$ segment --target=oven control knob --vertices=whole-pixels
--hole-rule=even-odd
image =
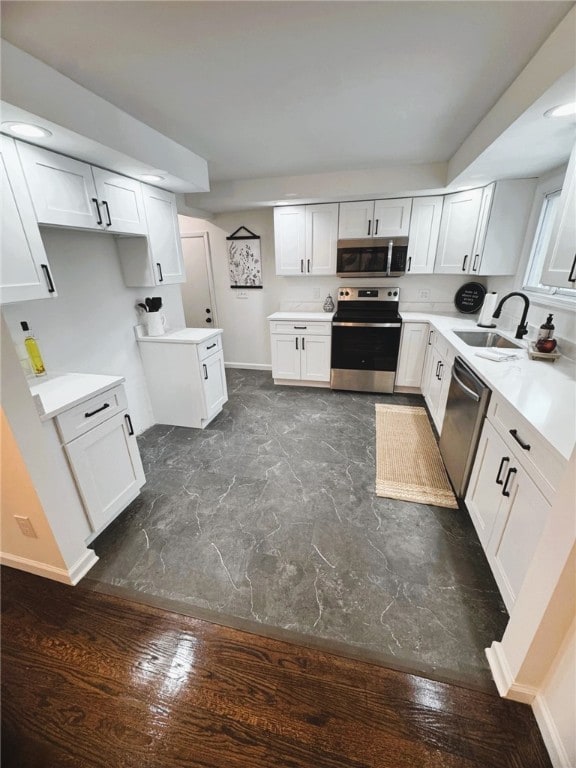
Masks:
[[[388,291],[388,296],[392,296],[392,292],[390,291]]]
[[[398,292],[396,290],[393,294],[393,296],[398,296]]]

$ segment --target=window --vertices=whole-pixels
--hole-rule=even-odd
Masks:
[[[576,302],[576,289],[560,288],[542,283],[542,274],[551,237],[555,217],[558,211],[561,192],[561,186],[553,189],[548,188],[540,198],[541,202],[540,212],[531,248],[525,277],[523,285],[524,290],[545,296],[554,296],[568,302],[572,301]]]

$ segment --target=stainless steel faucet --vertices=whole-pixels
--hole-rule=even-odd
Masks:
[[[496,309],[493,314],[493,318],[499,318],[501,315],[501,311],[504,304],[508,299],[514,296],[517,296],[522,298],[524,302],[524,307],[521,319],[516,331],[515,338],[518,339],[522,339],[528,332],[527,319],[527,315],[530,304],[527,296],[520,292],[511,292],[502,298],[498,304]]]

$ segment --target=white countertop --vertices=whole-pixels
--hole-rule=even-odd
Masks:
[[[267,317],[268,320],[292,322],[302,322],[325,321],[331,322],[335,312],[277,312]]]
[[[42,421],[52,418],[73,406],[110,389],[124,382],[124,378],[120,376],[115,376],[75,373],[52,374],[40,379],[29,380],[29,387]]]
[[[215,336],[223,333],[223,329],[213,328],[186,328],[169,332],[160,336],[150,336],[141,335],[138,329],[142,326],[136,326],[136,333],[138,342],[153,343],[159,342],[166,343],[184,343],[195,344],[202,343]]]
[[[500,395],[517,410],[565,459],[569,459],[576,442],[576,366],[567,358],[560,358],[556,362],[529,360],[526,341],[521,342],[523,349],[519,350],[520,358],[502,362],[497,362],[476,356],[477,349],[466,344],[454,334],[453,330],[485,330],[478,327],[475,321],[467,318],[435,315],[430,313],[400,312],[404,322],[427,322],[438,331],[467,363],[485,382],[492,390]],[[511,338],[510,334],[503,332],[496,328],[496,332]]]

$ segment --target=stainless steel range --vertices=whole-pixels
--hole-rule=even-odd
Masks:
[[[399,289],[395,287],[339,288],[337,309],[332,324],[331,389],[337,389],[386,393],[393,392],[399,350],[402,321],[398,311],[399,301]]]

